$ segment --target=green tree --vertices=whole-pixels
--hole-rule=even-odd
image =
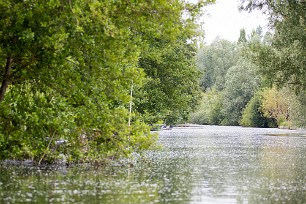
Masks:
[[[222,123],[225,125],[238,125],[241,118],[242,112],[246,105],[253,96],[259,87],[260,83],[260,78],[256,72],[256,66],[244,59],[240,59],[235,66],[231,67],[228,71],[226,75],[225,88],[223,94],[223,113],[224,119]]]
[[[188,4],[185,6],[184,17],[179,14],[176,16],[177,38],[172,35],[169,37],[161,36],[143,35],[143,39],[150,45],[140,54],[139,67],[143,68],[146,78],[142,87],[136,87],[134,96],[135,110],[140,114],[142,119],[149,124],[153,124],[159,121],[162,121],[168,124],[174,124],[186,121],[190,113],[196,106],[200,97],[199,82],[199,72],[196,67],[194,61],[194,57],[196,53],[197,42],[198,38],[201,34],[197,28],[198,26],[195,20],[197,17],[196,13],[201,13],[201,6],[214,2],[215,1],[199,1],[199,5]]]
[[[306,91],[301,91],[301,92],[293,98],[297,99],[292,103],[292,108],[291,113],[292,123],[294,127],[301,127],[305,128],[306,126]]]
[[[261,93],[260,91],[255,94],[247,104],[244,110],[243,111],[242,117],[239,123],[240,125],[248,127],[264,127],[262,128],[271,127],[275,127],[277,126],[276,121],[274,118],[269,118],[264,116],[264,114],[262,110],[262,91]]]
[[[268,88],[263,90],[262,95],[262,103],[261,108],[265,117],[272,118],[277,121],[277,125],[280,126],[290,127],[297,126],[301,126],[305,125],[305,118],[300,114],[303,113],[305,109],[302,97],[297,97],[291,88],[285,87],[278,89],[275,87],[271,87],[273,88]]]
[[[112,155],[115,151],[123,153],[128,137],[127,117],[128,113],[125,108],[129,100],[128,93],[130,82],[140,83],[143,77],[142,71],[137,67],[140,39],[135,37],[136,27],[132,27],[134,19],[125,17],[122,13],[129,9],[136,11],[140,5],[94,1],[90,2],[84,1],[73,2],[51,1],[40,2],[32,0],[19,2],[13,1],[1,2],[1,40],[0,53],[1,65],[1,112],[7,113],[1,117],[1,123],[7,124],[1,132],[1,136],[4,141],[1,145],[1,153],[11,152],[3,157],[13,158],[26,158],[30,156],[37,161],[50,152],[50,145],[45,142],[46,138],[52,138],[52,144],[63,137],[68,140],[73,147],[81,146],[81,141],[74,135],[86,134],[91,152],[81,148],[76,151],[84,150],[83,154],[97,154]],[[68,115],[70,123],[73,117],[74,126],[66,125],[66,117],[60,115]],[[11,143],[16,151],[8,151]],[[7,97],[3,97],[9,86],[10,90]],[[94,135],[93,129],[99,130],[99,134]],[[142,5],[147,11],[153,8]],[[144,18],[153,24],[156,19],[150,20]],[[65,133],[71,128],[72,134]],[[141,13],[145,18],[147,14]]]
[[[244,28],[240,30],[240,35],[238,39],[238,44],[243,44],[247,42],[246,33],[246,32]]]
[[[163,120],[168,124],[174,124],[178,122],[186,121],[191,110],[195,108],[198,103],[198,100],[200,96],[199,83],[199,73],[194,63],[195,45],[186,43],[186,41],[180,40],[171,43],[156,39],[154,44],[152,43],[152,47],[149,54],[140,59],[139,66],[143,68],[148,78],[144,84],[136,93],[135,98],[136,96],[135,106],[137,111],[145,116],[145,120],[151,124],[155,123],[159,120]]]
[[[209,125],[220,125],[223,119],[222,112],[222,92],[219,92],[215,90],[211,90],[204,93],[202,93],[202,98],[199,106],[190,116],[189,122],[196,124]]]
[[[201,84],[204,89],[215,88],[220,91],[224,89],[225,76],[229,68],[235,65],[239,57],[239,53],[235,44],[223,39],[216,38],[211,45],[204,45],[202,49],[198,52],[196,60],[197,66],[199,70],[203,73],[202,84]]]
[[[288,84],[292,84],[297,89],[305,89],[306,67],[306,49],[305,51],[306,43],[306,14],[305,16],[306,5],[305,1],[295,1],[287,0],[283,1],[261,0],[241,0],[241,8],[246,10],[261,9],[270,15],[270,23],[272,28],[274,28],[274,33],[271,44],[266,45],[258,43],[252,45],[253,54],[252,57],[253,61],[259,66],[262,73],[272,82],[281,86],[285,86]]]
[[[274,119],[277,123],[278,126],[283,126],[291,128],[302,127],[306,127],[306,119],[305,115],[306,107],[305,92],[301,92],[297,95],[290,87],[284,87],[278,89],[275,87],[265,89],[262,93],[262,103],[261,108],[265,116]]]
[[[148,39],[158,39],[174,40],[181,36],[182,20],[182,12],[188,13],[190,17],[186,19],[192,23],[206,2],[202,1],[197,4],[185,3],[174,0],[145,1],[141,0],[133,1],[104,1],[100,0],[90,1],[81,0],[75,1],[47,0],[43,2],[37,0],[21,1],[10,0],[0,2],[0,87],[0,150],[1,158],[31,158],[37,161],[48,160],[48,156],[53,157],[58,152],[72,151],[68,154],[74,160],[96,159],[127,154],[132,151],[145,148],[154,142],[148,128],[136,119],[132,121],[132,125],[128,127],[128,119],[129,115],[128,106],[130,98],[129,94],[131,85],[140,86],[145,78],[145,72],[137,65],[142,52],[149,48],[151,43]],[[69,149],[61,148],[54,150],[55,142],[60,139],[68,140]]]

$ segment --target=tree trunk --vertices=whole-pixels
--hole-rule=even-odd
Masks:
[[[0,102],[3,101],[8,85],[11,83],[11,78],[10,73],[11,75],[11,69],[13,61],[13,59],[11,56],[7,58],[5,69],[5,73],[4,73],[2,82],[0,90]]]

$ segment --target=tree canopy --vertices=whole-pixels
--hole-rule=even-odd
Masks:
[[[198,51],[197,58],[197,68],[203,72],[201,85],[204,91],[200,107],[191,115],[191,122],[196,122],[202,124],[241,125],[246,126],[269,127],[281,126],[290,127],[302,127],[306,125],[304,115],[305,109],[305,89],[306,67],[305,60],[306,34],[305,15],[306,5],[305,1],[291,0],[278,1],[270,0],[240,0],[241,5],[240,9],[245,10],[250,12],[255,9],[259,9],[263,12],[269,15],[270,25],[270,30],[265,34],[260,26],[254,29],[248,36],[245,29],[241,29],[239,38],[236,43],[220,43],[226,41],[219,39],[215,40],[211,45],[205,45]],[[224,49],[226,44],[228,49]]]
[[[204,89],[212,88],[216,88],[218,90],[224,90],[225,76],[229,68],[235,65],[239,57],[239,53],[237,47],[234,43],[218,38],[216,38],[211,45],[204,45],[199,51],[197,55],[196,61],[198,69],[204,74],[201,80],[201,84]]]
[[[20,1],[11,0],[0,2],[0,104],[0,142],[1,158],[31,158],[38,161],[54,159],[58,152],[69,152],[70,160],[87,159],[97,159],[114,155],[128,154],[134,148],[139,149],[148,148],[154,141],[147,126],[134,116],[131,126],[128,126],[130,91],[132,85],[140,87],[149,83],[150,74],[156,67],[140,66],[149,56],[161,66],[176,70],[184,70],[181,74],[168,76],[162,84],[169,93],[175,85],[182,86],[182,92],[176,89],[171,96],[173,100],[180,100],[178,94],[185,93],[188,99],[178,102],[189,104],[194,93],[186,87],[196,81],[196,75],[185,82],[182,77],[190,67],[193,74],[192,65],[184,59],[191,57],[193,52],[187,42],[194,42],[198,34],[196,20],[203,6],[214,1],[200,1],[195,4],[177,0],[135,1],[102,1],[98,0],[88,1],[73,1],[49,0],[43,2],[36,0]],[[56,148],[55,141],[69,141],[70,148]],[[150,50],[158,39],[165,42],[153,52]],[[153,53],[164,52],[165,54],[153,57]],[[160,60],[173,60],[171,65]],[[154,78],[155,83],[160,83],[158,78]],[[169,46],[176,41],[174,48]],[[164,104],[171,104],[165,100]],[[184,114],[181,109],[179,114]]]
[[[241,0],[241,8],[250,11],[254,9],[260,9],[270,16],[270,24],[274,31],[271,44],[254,44],[252,48],[253,52],[253,61],[258,64],[261,69],[261,72],[271,81],[281,86],[287,84],[291,84],[297,89],[305,89],[306,67],[306,49],[305,51],[306,43],[306,14],[305,16],[306,5],[305,1],[293,0],[280,1],[264,0]]]
[[[260,77],[256,73],[256,68],[253,64],[248,61],[242,59],[237,62],[237,64],[229,69],[226,75],[225,87],[223,95],[224,95],[223,102],[223,111],[224,119],[222,123],[226,125],[238,125],[239,121],[241,118],[242,112],[248,102],[253,96],[259,87],[260,83]]]
[[[136,96],[135,106],[138,112],[143,114],[145,121],[151,124],[160,120],[164,121],[168,124],[173,124],[186,120],[191,110],[193,110],[196,105],[200,94],[199,83],[199,72],[196,67],[194,61],[194,56],[196,52],[195,44],[186,44],[186,39],[180,39],[171,43],[156,39],[152,45],[150,55],[144,56],[140,59],[139,66],[144,68],[147,78],[142,88],[136,92],[135,98]]]

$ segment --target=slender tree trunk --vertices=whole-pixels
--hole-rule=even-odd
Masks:
[[[12,64],[13,63],[13,59],[10,55],[10,57],[8,57],[6,62],[5,71],[3,77],[2,83],[0,89],[0,102],[3,101],[8,85],[12,82],[11,81],[10,77]]]

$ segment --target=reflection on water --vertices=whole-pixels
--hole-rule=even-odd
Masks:
[[[153,151],[148,151],[143,159],[138,159],[132,168],[117,166],[102,167],[96,168],[83,166],[70,168],[60,167],[53,169],[32,169],[28,167],[15,167],[2,164],[0,168],[0,203],[131,203],[306,203],[306,139],[303,134],[296,131],[272,129],[261,129],[234,127],[201,126],[196,128],[178,128],[160,133],[160,143],[164,146],[163,150]]]

